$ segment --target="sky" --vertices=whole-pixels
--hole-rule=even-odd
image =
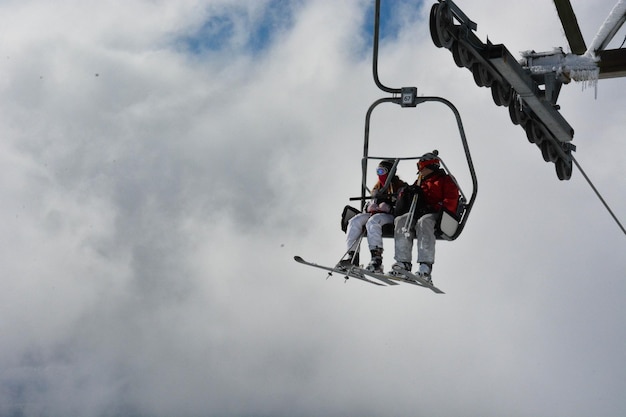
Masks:
[[[292,256],[330,265],[343,256],[345,236],[339,226],[341,211],[360,190],[365,112],[375,99],[390,96],[377,89],[372,78],[371,30],[373,1],[128,0],[122,2],[9,0],[0,3],[0,216],[0,268],[0,416],[159,416],[515,416],[618,416],[626,414],[625,237],[576,168],[570,181],[561,181],[505,110],[493,104],[490,90],[476,86],[469,71],[456,67],[449,51],[434,47],[427,27],[431,3],[399,1],[384,5],[379,64],[381,82],[392,87],[417,86],[419,95],[446,97],[459,108],[478,178],[478,197],[462,235],[453,242],[438,242],[433,279],[445,296],[408,285],[381,288],[301,265]],[[563,87],[559,99],[562,114],[574,129],[575,157],[623,224],[626,218],[623,118],[625,79],[599,80],[596,91],[574,82]],[[370,153],[383,156],[417,156],[436,148],[467,193],[471,192],[471,181],[452,115],[436,103],[405,109],[389,104],[378,107],[372,118]],[[458,0],[458,5],[478,26],[478,38],[504,44],[516,56],[525,51],[568,47],[552,1],[511,2]],[[572,0],[584,38],[590,42],[615,2]],[[399,168],[400,177],[412,182],[416,172],[411,164]],[[393,243],[385,241],[384,267],[392,264]],[[621,29],[609,47],[618,48],[626,33]]]

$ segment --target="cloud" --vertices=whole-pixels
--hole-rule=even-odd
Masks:
[[[569,182],[562,182],[504,110],[493,105],[489,91],[475,86],[470,72],[456,67],[449,52],[433,47],[426,22],[430,5],[398,14],[395,28],[381,43],[380,79],[391,86],[418,85],[420,95],[443,95],[460,109],[479,179],[479,197],[460,240],[438,244],[435,281],[448,293],[440,298],[414,288],[377,288],[295,264],[293,254],[330,265],[345,251],[339,220],[342,206],[359,193],[365,110],[381,94],[372,83],[367,27],[369,2],[133,2],[119,7],[102,3],[4,3],[0,15],[7,34],[0,42],[3,53],[0,118],[2,249],[0,415],[112,415],[336,415],[479,414],[558,415],[619,414],[623,409],[623,371],[613,365],[620,360],[625,335],[620,317],[624,262],[617,256],[624,240],[577,171]],[[559,103],[576,130],[577,155],[619,214],[626,210],[618,185],[625,174],[617,156],[622,148],[619,109],[623,79],[600,81],[597,99],[573,85],[564,87]],[[465,190],[471,187],[452,116],[437,104],[402,110],[392,105],[376,108],[371,125],[372,152],[383,154],[419,154],[437,147]],[[552,5],[518,5],[512,21],[493,19],[497,3],[461,6],[485,33],[516,51],[563,42]],[[604,13],[578,14],[584,26]],[[391,264],[392,242],[386,242],[385,264]],[[416,175],[410,166],[400,172],[407,181]],[[532,31],[523,25],[532,18]]]

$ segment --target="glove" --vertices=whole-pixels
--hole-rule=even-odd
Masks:
[[[380,213],[389,213],[393,210],[392,209],[391,205],[386,202],[381,202],[378,207]]]
[[[374,202],[370,202],[367,207],[366,210],[367,213],[371,213],[371,214],[379,212],[378,211],[378,204],[377,204]]]
[[[387,213],[391,212],[391,207],[388,203],[384,202],[383,202],[379,204],[373,202],[368,205],[366,212],[373,214],[380,213]]]

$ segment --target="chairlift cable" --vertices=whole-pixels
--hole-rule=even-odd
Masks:
[[[599,192],[580,165],[572,154],[571,158],[574,163],[580,171],[586,180],[598,197],[613,218],[620,228],[626,236],[626,230],[620,222],[609,206],[603,198]]]

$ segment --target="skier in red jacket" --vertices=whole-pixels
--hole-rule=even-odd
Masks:
[[[417,162],[418,172],[418,177],[413,186],[418,195],[417,205],[413,213],[406,213],[395,218],[394,240],[395,244],[395,262],[389,275],[402,275],[403,271],[411,271],[412,266],[411,262],[413,242],[413,236],[417,241],[417,261],[419,265],[415,274],[421,276],[430,281],[433,264],[435,260],[435,245],[436,241],[435,230],[436,224],[442,210],[445,209],[455,215],[458,207],[459,189],[455,182],[440,166],[440,162],[437,151],[423,155]],[[414,224],[409,224],[407,229],[407,222],[412,214]]]

